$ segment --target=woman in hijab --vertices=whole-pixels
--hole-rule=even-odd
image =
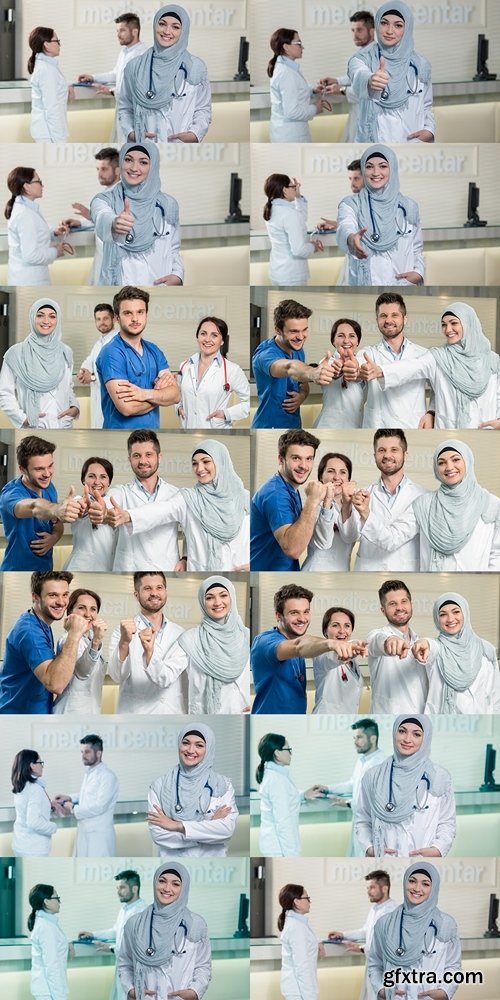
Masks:
[[[429,676],[429,688],[425,710],[429,714],[495,714],[500,712],[500,673],[495,647],[489,642],[479,637],[471,628],[469,604],[461,594],[449,592],[441,595],[434,603],[433,618],[439,633],[437,639],[418,639],[412,648],[413,654],[418,661],[426,665]]]
[[[73,390],[72,374],[73,354],[71,348],[61,342],[61,309],[55,301],[43,298],[34,302],[30,309],[29,317],[30,333],[25,340],[9,348],[5,354],[0,374],[0,407],[10,419],[14,427],[54,429],[71,428],[80,411]]]
[[[103,255],[101,271],[96,283],[103,285],[150,285],[155,284],[182,285],[184,270],[180,252],[179,209],[176,199],[161,191],[159,147],[147,139],[140,144],[129,142],[122,147],[119,154],[120,182],[110,189],[92,198],[90,209],[97,236],[103,241]]]
[[[256,781],[260,788],[260,823],[259,848],[262,855],[268,857],[282,857],[301,855],[299,824],[300,807],[303,802],[316,798],[320,793],[320,786],[313,786],[304,792],[298,789],[290,775],[289,770],[292,758],[292,750],[286,737],[275,733],[267,733],[260,739],[257,750],[260,760],[256,770]]]
[[[29,749],[22,749],[15,755],[11,776],[16,816],[13,828],[12,849],[16,856],[40,857],[48,855],[51,850],[52,836],[56,833],[57,827],[50,819],[52,809],[50,797],[46,790],[43,772],[44,763],[36,751]]]
[[[324,957],[324,949],[311,929],[307,916],[310,910],[311,900],[303,886],[289,883],[280,890],[279,899],[281,910],[277,923],[281,936],[282,949],[280,986],[282,996],[287,1000],[317,1000],[318,994],[317,965],[318,957]]]
[[[432,87],[430,62],[414,50],[413,33],[413,13],[407,4],[399,2],[394,6],[389,2],[382,5],[375,14],[376,40],[349,59],[348,72],[351,81],[352,93],[360,100],[360,112],[355,141],[368,142],[434,142],[435,123],[432,111]]]
[[[169,142],[201,142],[205,136],[211,121],[211,92],[206,64],[201,59],[187,52],[190,22],[187,11],[179,5],[169,4],[161,7],[155,15],[153,24],[154,40],[153,46],[126,66],[118,103],[118,119],[123,133],[132,141],[142,142],[146,139]]]
[[[117,505],[106,514],[106,522],[115,527],[131,523],[131,534],[149,530],[167,522],[177,521],[184,530],[187,550],[187,570],[202,571],[247,570],[249,565],[249,495],[241,480],[236,474],[227,448],[218,441],[206,439],[192,453],[192,469],[198,481],[195,487],[182,488],[169,501],[156,501],[143,507],[124,511]],[[97,524],[103,520],[103,510],[90,512]]]
[[[118,959],[118,973],[126,1000],[143,1000],[144,996],[165,997],[178,997],[184,1000],[201,1000],[207,990],[211,977],[211,949],[206,922],[200,915],[193,912],[187,906],[191,876],[183,864],[175,862],[170,867],[165,864],[158,867],[153,878],[154,902],[126,922]]]
[[[367,771],[362,780],[360,794],[354,816],[356,836],[367,857],[382,857],[386,854],[402,857],[414,855],[429,857],[445,857],[453,844],[456,831],[455,804],[450,773],[430,759],[432,728],[431,717],[423,715],[410,716],[400,715],[395,720],[393,728],[393,754],[380,764]]]
[[[476,428],[497,417],[500,380],[500,356],[491,349],[491,344],[483,332],[478,315],[470,305],[462,302],[454,302],[444,312],[441,319],[441,328],[445,341],[445,345],[428,350],[417,359],[398,361],[396,378],[394,366],[375,366],[366,377],[382,379],[381,389],[387,391],[416,380],[427,378],[431,384],[434,392],[434,428]]]
[[[179,636],[178,643],[189,658],[189,714],[233,714],[249,711],[250,693],[249,654],[249,629],[245,627],[238,612],[235,589],[230,580],[221,576],[212,576],[200,584],[198,598],[203,616],[201,624],[195,628],[185,631]]]
[[[474,456],[468,445],[456,439],[449,439],[440,443],[433,455],[434,473],[441,486],[435,491],[421,494],[404,513],[390,524],[386,525],[369,512],[369,499],[353,497],[353,503],[364,522],[360,535],[392,552],[418,535],[420,548],[420,571],[471,572],[500,571],[500,499],[480,486],[474,474]]]
[[[339,204],[337,218],[338,222],[336,236],[339,247],[347,253],[348,285],[423,285],[425,270],[419,208],[416,202],[400,192],[397,156],[392,149],[379,143],[368,147],[361,156],[361,172],[365,183],[360,191],[343,199]]]
[[[368,960],[368,974],[375,996],[380,1000],[389,1000],[394,997],[402,996],[409,1000],[416,1000],[424,996],[434,1000],[451,1000],[458,988],[457,983],[453,983],[453,974],[461,970],[461,947],[458,929],[454,918],[440,910],[437,905],[439,896],[440,876],[436,866],[422,861],[411,864],[406,870],[403,877],[404,902],[376,922]],[[451,975],[445,989],[425,987],[425,979],[398,986],[395,975],[395,969],[435,974],[431,982],[441,983],[445,972]],[[392,986],[386,985],[391,980]]]
[[[216,772],[214,766],[216,741],[214,733],[207,725],[195,722],[196,728],[191,724],[186,724],[178,734],[179,763],[163,776],[155,780],[150,787],[148,797],[148,820],[152,839],[159,849],[160,856],[226,856],[229,840],[234,834],[238,813],[233,785],[227,777]]]
[[[307,285],[310,277],[307,259],[316,253],[324,250],[323,243],[318,239],[309,240],[307,228],[307,200],[300,192],[300,183],[287,175],[274,173],[267,178],[264,185],[264,192],[267,198],[263,213],[267,231],[271,245],[269,265],[269,276],[273,285],[286,286]]]

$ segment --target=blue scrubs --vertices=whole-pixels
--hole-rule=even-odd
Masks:
[[[304,657],[296,657],[283,661],[277,659],[276,648],[287,639],[275,626],[255,637],[251,649],[251,666],[256,694],[252,709],[252,714],[305,714],[307,709],[306,688],[306,666]]]
[[[130,430],[138,428],[160,429],[160,411],[158,405],[146,414],[125,416],[116,408],[106,388],[106,382],[114,379],[125,380],[142,388],[151,389],[160,371],[169,367],[166,357],[157,345],[143,339],[141,343],[143,350],[142,355],[118,334],[100,351],[96,361],[96,366],[101,385],[101,402],[104,429],[126,429]]]
[[[53,635],[51,628],[32,611],[27,611],[21,615],[7,636],[5,646],[4,664],[0,682],[0,714],[50,714],[52,710],[53,695],[44,686],[34,674],[34,670],[44,661],[54,659],[55,655]]]
[[[35,518],[16,518],[13,512],[16,505],[19,501],[30,499],[40,499],[40,494],[28,488],[19,478],[8,482],[0,494],[0,516],[3,523],[7,544],[3,561],[0,567],[0,571],[49,571],[53,569],[53,552],[51,548],[45,555],[39,556],[30,549],[30,543],[37,540],[37,532],[52,533],[54,528],[53,522]],[[57,503],[58,499],[55,487],[51,482],[47,488],[42,489],[41,497],[47,501]]]
[[[273,535],[275,531],[282,526],[294,523],[299,517],[302,511],[302,502],[299,492],[286,482],[279,472],[260,487],[252,499],[250,511],[251,521],[250,554],[252,571],[300,571],[300,561],[285,554]]]
[[[300,410],[290,413],[283,409],[283,402],[288,398],[287,393],[300,391],[299,381],[286,377],[278,378],[271,376],[270,369],[275,361],[283,359],[305,361],[305,355],[303,350],[293,351],[291,355],[285,352],[272,338],[261,343],[257,348],[252,359],[252,364],[259,400],[259,405],[252,421],[252,428],[301,428]]]

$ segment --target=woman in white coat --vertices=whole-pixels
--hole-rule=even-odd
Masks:
[[[399,856],[444,857],[449,853],[456,835],[456,811],[451,778],[447,770],[430,759],[432,735],[432,721],[427,715],[404,716],[399,714],[393,725],[393,754],[381,764],[372,768],[363,776],[360,793],[353,819],[358,840],[367,857]]]
[[[271,244],[269,274],[272,285],[289,286],[307,285],[309,279],[308,258],[324,249],[322,242],[318,239],[309,240],[307,230],[307,200],[301,195],[299,181],[283,174],[272,174],[265,181],[264,189],[267,199],[263,213],[267,231]]]
[[[297,143],[312,142],[308,122],[324,110],[332,111],[329,102],[319,99],[317,103],[312,100],[314,92],[320,92],[320,87],[312,88],[303,77],[298,62],[302,57],[304,48],[298,33],[294,29],[278,28],[271,37],[270,45],[274,54],[267,67],[267,74],[271,81],[270,85],[271,107],[270,136],[271,142],[293,142]]]
[[[115,545],[115,533],[109,525],[101,524],[94,529],[86,510],[71,526],[73,548],[63,568],[72,572],[112,571]],[[107,506],[112,506],[107,494],[112,482],[114,471],[112,463],[101,457],[91,456],[83,463],[81,471],[81,480],[85,497],[91,502],[101,496]]]
[[[107,631],[107,622],[98,617],[101,606],[101,598],[94,591],[79,588],[71,593],[66,615],[77,614],[86,619],[88,623],[88,630],[79,641],[73,676],[65,690],[56,699],[53,706],[53,714],[79,713],[92,715],[101,714],[102,685],[106,671],[106,662],[103,655],[102,641]],[[57,654],[61,652],[68,635],[67,631],[57,643]]]
[[[51,800],[46,790],[45,783],[42,776],[44,764],[35,750],[23,749],[18,752],[14,759],[11,778],[16,814],[13,830],[12,848],[16,856],[39,857],[50,854],[52,837],[58,828],[50,819],[52,809]]]
[[[458,981],[452,981],[461,968],[461,947],[458,929],[454,918],[438,909],[437,905],[440,885],[440,874],[435,866],[425,861],[417,861],[409,866],[404,873],[403,880],[404,902],[378,920],[374,929],[373,941],[368,958],[368,974],[375,996],[380,1000],[385,1000],[402,995],[408,1000],[418,1000],[423,996],[438,1000],[451,1000],[458,988]],[[410,974],[408,984],[398,986],[395,969]],[[436,983],[437,988],[425,987],[425,974],[429,975],[427,982]],[[445,973],[449,976],[445,989],[439,987]]]
[[[7,185],[12,195],[6,204],[4,214],[8,222],[8,284],[13,286],[22,285],[51,285],[49,265],[65,254],[73,255],[74,251],[70,244],[56,241],[56,237],[66,234],[69,228],[63,224],[52,232],[35,202],[43,196],[43,184],[35,168],[18,166],[11,170],[7,179]]]
[[[340,318],[333,323],[330,339],[334,352],[330,362],[336,373],[333,381],[321,387],[323,396],[322,410],[312,426],[332,428],[361,428],[363,421],[363,408],[365,396],[365,382],[346,381],[343,372],[344,361],[351,359],[360,344],[362,333],[360,324],[355,319]]]
[[[61,310],[56,302],[47,298],[41,298],[34,302],[29,311],[30,332],[25,340],[9,348],[4,356],[0,373],[0,406],[16,428],[33,428],[56,429],[71,428],[80,411],[73,389],[73,352],[61,339]]]
[[[350,483],[353,494],[356,489],[356,483],[352,482],[352,463],[349,457],[343,454],[329,452],[322,456],[318,469],[318,481],[331,485],[331,493],[328,493],[318,510],[318,519],[321,508],[328,510],[333,508],[333,519],[331,523],[331,545],[325,549],[324,528],[316,527],[307,548],[307,558],[300,569],[308,571],[332,571],[345,572],[349,571],[352,548],[359,535],[355,517],[351,517],[352,511],[351,496],[344,491],[345,484]]]
[[[59,67],[59,58],[61,42],[52,28],[44,27],[35,27],[31,33],[28,40],[31,51],[31,55],[28,62],[28,72],[31,77],[32,107],[31,116],[31,136],[35,142],[67,142],[68,138],[67,106],[69,91],[68,84]]]
[[[214,771],[216,741],[213,731],[205,724],[197,723],[184,725],[178,734],[179,763],[166,774],[154,781],[150,787],[148,797],[148,822],[152,839],[158,848],[160,856],[226,857],[229,842],[234,833],[238,816],[233,785],[227,777]]]
[[[436,639],[418,639],[411,649],[418,662],[425,663],[429,677],[429,688],[425,709],[427,714],[498,714],[500,710],[500,672],[494,645],[476,635],[471,626],[469,604],[462,595],[452,592],[442,594],[435,602],[433,609],[433,619],[439,634]]]
[[[31,936],[31,995],[37,1000],[68,1000],[67,966],[68,954],[68,941],[59,924],[58,917],[61,899],[52,885],[44,884],[36,884],[29,893],[29,902],[31,910],[27,923]]]
[[[205,920],[187,907],[190,883],[190,874],[186,867],[175,861],[159,866],[153,877],[154,902],[128,920],[125,926],[118,959],[118,973],[124,996],[129,1000],[141,1000],[146,996],[162,998],[175,997],[185,1000],[202,1000],[211,979],[211,945]]]
[[[247,418],[250,410],[250,388],[248,380],[242,369],[228,358],[229,334],[226,322],[214,316],[207,316],[199,322],[196,334],[199,350],[180,365],[178,380],[181,396],[177,411],[184,429],[231,428],[238,422]],[[238,396],[240,402],[229,404],[233,393]]]
[[[312,714],[331,714],[338,713],[357,714],[359,710],[359,703],[363,687],[363,680],[355,657],[347,661],[339,659],[333,651],[313,658],[313,665],[315,688],[315,705]],[[351,640],[355,624],[355,616],[349,609],[341,607],[331,607],[323,614],[322,633],[326,638],[334,639],[340,642],[347,642]]]
[[[195,628],[185,631],[179,636],[178,644],[189,657],[189,714],[234,714],[250,711],[249,629],[245,626],[238,612],[235,589],[231,581],[222,576],[212,576],[201,583],[198,592],[198,600],[203,616],[201,624]]]
[[[299,827],[299,815],[301,803],[314,798],[320,793],[313,786],[305,792],[299,790],[286,770],[290,767],[292,750],[285,736],[269,732],[261,738],[257,748],[260,759],[256,772],[256,780],[260,788],[260,825],[259,848],[262,855],[268,857],[281,857],[296,856],[301,854]]]
[[[343,199],[338,206],[336,239],[339,247],[347,254],[348,286],[397,285],[423,285],[425,270],[419,208],[414,200],[402,194],[399,187],[398,163],[396,154],[391,148],[380,143],[368,147],[361,156],[361,171],[365,184],[359,192]]]
[[[284,1000],[318,1000],[317,962],[319,957],[324,957],[324,949],[310,927],[307,915],[310,910],[311,901],[303,885],[288,883],[279,892],[279,903],[282,908],[277,923],[281,938],[281,970],[280,989]]]
[[[129,140],[142,142],[146,138],[158,142],[202,142],[211,123],[211,91],[206,63],[187,51],[190,23],[187,11],[179,5],[169,4],[161,7],[155,15],[153,23],[154,43],[151,48],[126,65],[118,102],[118,120],[124,134]]]

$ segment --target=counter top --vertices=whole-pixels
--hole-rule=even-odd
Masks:
[[[7,938],[0,940],[0,963],[11,962],[31,963],[31,940],[27,938]],[[250,943],[250,938],[218,937],[211,937],[212,957],[223,957],[229,953],[228,957],[244,957],[248,955]],[[75,960],[78,965],[79,960],[85,964],[114,964],[115,958],[114,953],[98,951],[93,944],[83,944],[75,943]],[[90,959],[92,963],[84,961]]]
[[[461,81],[455,82],[433,83],[433,96],[434,100],[445,97],[473,97],[478,100],[498,95],[500,98],[500,78],[492,81]],[[251,110],[270,110],[270,93],[268,87],[251,87],[250,94]],[[340,111],[349,110],[350,105],[343,95],[326,95],[328,100]],[[345,108],[340,109],[343,104]]]
[[[277,938],[250,939],[250,957],[252,962],[269,962],[280,961],[281,955],[281,941]],[[461,937],[462,957],[479,953],[495,957],[500,956],[500,938],[486,938],[482,937],[474,938]],[[324,942],[327,960],[331,959],[335,960],[335,964],[365,965],[365,956],[361,953],[346,951],[341,944],[335,944],[326,940]]]

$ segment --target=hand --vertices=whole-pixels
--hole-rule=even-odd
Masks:
[[[250,564],[248,563],[246,564],[235,565],[231,568],[233,572],[249,572],[250,568]]]
[[[215,820],[225,819],[231,812],[233,808],[229,805],[221,805],[209,816],[207,817],[210,821]]]
[[[81,384],[91,384],[91,372],[87,369],[81,368],[77,375],[77,381]]]
[[[94,89],[97,94],[108,96],[113,96],[111,89],[105,85],[101,84],[97,84]]]
[[[84,938],[89,938],[93,937],[93,932],[91,931],[81,931],[79,932],[78,933],[78,937],[79,939]]]
[[[129,141],[135,142],[136,140],[136,138],[135,131],[132,131],[128,134],[127,139]]]
[[[74,960],[76,956],[75,948],[73,943],[69,941],[68,946],[68,959],[70,960]]]
[[[374,857],[374,847],[370,847],[366,850],[365,855],[367,857]],[[385,990],[383,994],[385,997]],[[380,991],[378,995],[380,996]]]
[[[304,397],[301,392],[292,391],[288,391],[287,394],[288,399],[285,399],[282,404],[282,408],[289,413],[293,413],[297,412],[300,408],[300,406],[303,401]]]
[[[356,648],[359,644],[352,640],[347,641],[343,640],[330,640],[330,647],[333,652],[335,652],[339,660],[343,661],[347,661],[351,659],[357,650]]]
[[[225,415],[223,410],[217,410],[207,415],[206,420],[209,421],[213,419],[216,419],[225,420]]]
[[[131,987],[127,994],[127,996],[128,1000],[136,1000],[136,993],[135,988]]]
[[[406,140],[417,139],[423,142],[433,143],[435,138],[433,133],[429,130],[425,129],[422,129],[408,135]]]
[[[407,640],[401,639],[396,636],[390,636],[385,640],[384,647],[385,653],[390,656],[397,656],[401,659],[406,658],[410,649],[410,644]]]
[[[126,380],[117,380],[116,385],[116,391],[117,395],[121,401],[130,402],[145,402],[150,390],[142,388]]]
[[[147,812],[147,820],[150,825],[154,825],[162,827],[164,829],[172,831],[178,831],[181,826],[183,829],[183,824],[166,815],[159,806],[154,806],[151,810]]]
[[[341,351],[342,371],[343,377],[346,382],[354,382],[359,380],[360,376],[360,365],[351,348]]]
[[[332,220],[324,218],[321,218],[319,222],[316,225],[316,229],[320,230],[323,229],[337,229],[337,220]]]
[[[418,272],[414,271],[410,271],[406,272],[395,274],[395,279],[404,279],[413,284],[419,285],[423,284],[423,278]]]
[[[500,430],[500,419],[495,419],[479,423],[479,428],[490,428]]]
[[[381,367],[375,364],[366,351],[363,353],[364,363],[360,366],[359,375],[361,380],[368,381],[384,377]]]
[[[75,498],[75,488],[71,486],[64,501],[57,506],[56,519],[66,523],[72,523],[80,517],[82,510],[82,501]]]
[[[177,380],[171,369],[164,369],[156,378],[153,385],[153,388],[159,390],[170,388],[177,385]]]
[[[99,952],[111,952],[111,947],[108,943],[100,941],[95,941],[94,946],[95,950]]]
[[[370,513],[370,496],[369,492],[362,490],[357,490],[359,491],[352,496],[352,503],[362,520],[366,520]]]
[[[331,112],[332,108],[330,102],[324,99],[320,99],[317,103],[316,108],[316,116],[326,111]]]
[[[336,485],[330,482],[325,484],[326,486],[326,493],[322,503],[323,509],[331,509],[331,508],[336,497]]]
[[[69,230],[69,220],[63,220],[57,228],[54,229],[54,235],[58,236],[62,236],[67,234]]]
[[[419,997],[427,997],[432,999],[430,1000],[448,1000],[448,995],[445,990],[439,989],[430,989],[424,992],[420,992],[416,995]]]
[[[430,649],[430,645],[427,639],[421,639],[416,641],[413,645],[411,650],[414,657],[419,663],[425,664],[428,659]]]
[[[55,248],[57,253],[57,258],[62,257],[66,254],[72,256],[74,255],[74,249],[70,244],[66,242],[61,242],[63,243],[56,244]]]
[[[344,932],[339,930],[334,930],[329,932],[328,933],[328,940],[332,940],[336,938],[343,938],[344,936]]]
[[[306,497],[316,501],[318,504],[322,502],[326,494],[326,485],[317,480],[310,480],[307,484],[305,489]]]
[[[81,203],[76,202],[71,204],[76,213],[81,216],[90,221],[91,217],[90,210],[86,206]]]
[[[315,90],[322,90],[329,86],[338,84],[338,79],[331,77],[322,77],[316,85]]]
[[[186,572],[187,570],[187,560],[188,559],[184,558],[179,560],[176,564],[174,568],[174,572],[177,573],[182,572]]]
[[[198,138],[194,132],[186,131],[188,132],[182,132],[170,134],[167,138],[167,142],[180,141],[186,143],[198,143]]]
[[[362,228],[355,233],[350,234],[348,237],[347,242],[349,249],[353,256],[360,260],[368,258],[368,253],[362,248],[361,242],[363,235],[367,232],[367,228]]]
[[[132,213],[129,198],[124,198],[124,207],[121,213],[116,216],[112,224],[112,231],[118,235],[126,235],[131,232],[135,223],[135,219]]]
[[[434,414],[428,410],[420,419],[418,426],[418,429],[434,429]]]
[[[361,953],[362,951],[362,947],[359,943],[352,941],[343,941],[344,948],[346,952],[350,952]]]
[[[175,286],[182,285],[182,281],[181,278],[174,274],[170,274],[158,279],[153,282],[153,285],[157,285],[164,284],[171,286]]]
[[[317,239],[313,239],[310,241],[314,246],[315,250],[314,251],[315,253],[324,251],[324,246],[321,240]]]
[[[197,1000],[197,994],[194,990],[190,989],[182,990],[183,989],[167,993],[167,998],[180,998],[180,1000]]]
[[[382,92],[387,88],[390,79],[389,75],[385,69],[385,58],[381,56],[379,66],[369,79],[368,84],[369,89],[378,92]]]
[[[108,624],[105,620],[101,619],[96,619],[91,626],[93,631],[93,638],[92,642],[102,643],[102,641],[108,629]]]
[[[342,501],[347,504],[351,505],[354,494],[358,492],[357,483],[351,480],[341,484],[341,491]]]
[[[94,79],[93,75],[87,74],[80,74],[78,77],[78,82],[84,83],[86,82],[91,83],[95,80]]]
[[[184,408],[180,406],[178,408],[178,415],[181,420],[185,420],[186,416],[186,412]]]
[[[332,353],[328,350],[318,366],[314,371],[313,380],[315,384],[324,385],[330,384],[335,377],[335,370],[334,365],[335,363],[332,359]]]
[[[430,848],[425,848],[415,849],[409,852],[409,856],[437,857],[441,857],[441,852],[436,848],[428,847]]]
[[[63,625],[64,629],[67,631],[69,636],[73,636],[80,639],[89,629],[91,627],[89,622],[82,616],[75,613],[72,613],[65,618]]]
[[[59,413],[58,412],[57,419],[59,420],[67,416],[74,418],[75,417],[75,413],[76,407],[72,406],[71,406],[64,410]]]
[[[104,500],[102,496],[97,493],[92,499],[86,485],[84,487],[84,499],[90,520],[93,528],[97,528],[101,524],[105,522],[107,512],[107,508]]]
[[[384,855],[395,855],[397,854],[397,850],[396,849],[386,848],[384,850]]]
[[[37,540],[31,541],[29,548],[38,556],[45,556],[55,544],[57,540],[55,533],[43,532],[37,532]]]
[[[321,941],[318,945],[318,960],[322,960],[326,958],[326,951],[325,946]]]
[[[322,789],[326,786],[315,785],[312,786],[304,792],[304,797],[307,801],[311,801],[317,798],[322,795]]]
[[[68,101],[71,102],[75,101],[76,97],[74,88],[73,86],[69,86],[67,91],[68,95]]]
[[[329,796],[329,800],[331,807],[339,808],[338,807],[348,808],[348,800],[341,797],[342,796],[337,796]]]
[[[133,637],[137,631],[137,627],[136,623],[134,619],[129,619],[120,621],[120,641],[129,645]]]
[[[143,651],[146,657],[148,664],[154,651],[155,636],[155,632],[153,628],[147,627],[138,632],[139,639],[143,648]]]
[[[114,528],[118,527],[131,521],[130,515],[128,511],[122,509],[116,500],[112,497],[110,497],[111,509],[107,509],[106,516],[106,522]]]

